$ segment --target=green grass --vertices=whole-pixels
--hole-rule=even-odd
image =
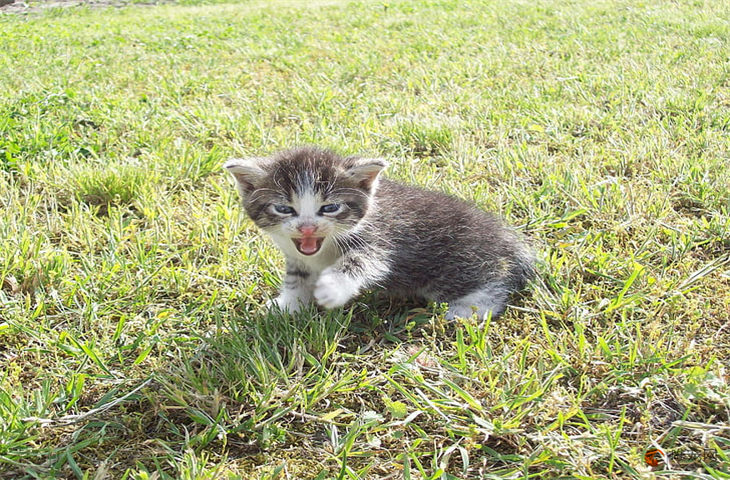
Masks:
[[[730,3],[719,1],[395,1],[387,2],[267,2],[60,10],[0,16],[0,185],[0,478],[480,479],[485,478],[728,478],[730,474],[730,141]],[[344,312],[307,312],[291,319],[266,314],[263,305],[279,285],[282,257],[241,213],[234,187],[219,165],[233,155],[261,155],[292,145],[309,143],[390,158],[390,177],[454,193],[501,215],[525,232],[540,252],[540,277],[503,317],[489,322],[445,322],[437,306],[398,304],[370,294]],[[644,451],[660,445],[669,460],[653,470],[644,463]]]

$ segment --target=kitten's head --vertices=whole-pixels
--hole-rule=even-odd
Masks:
[[[324,244],[354,228],[366,214],[377,186],[378,175],[387,164],[381,159],[350,157],[342,157],[329,151],[308,147],[283,151],[271,157],[236,159],[229,160],[224,166],[234,177],[246,211],[255,224],[270,234],[281,247],[294,245],[299,254],[309,256],[317,254]]]

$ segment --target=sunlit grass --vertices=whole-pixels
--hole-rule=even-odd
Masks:
[[[0,151],[0,478],[338,478],[466,479],[547,477],[726,478],[730,473],[730,390],[726,365],[730,358],[730,159],[729,6],[722,2],[419,2],[406,0],[391,2],[256,2],[164,5],[114,9],[65,9],[0,17]],[[444,322],[439,306],[403,303],[370,293],[346,311],[309,311],[292,318],[267,314],[263,304],[279,288],[282,257],[239,211],[237,193],[219,166],[231,156],[258,155],[305,143],[389,158],[388,176],[458,195],[496,212],[525,233],[540,253],[539,279],[499,320]],[[667,458],[655,469],[645,463],[644,452],[661,446]]]

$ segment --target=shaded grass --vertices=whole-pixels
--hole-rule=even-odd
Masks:
[[[0,18],[0,68],[9,73],[0,82],[0,476],[50,478],[446,478],[728,476],[730,396],[727,374],[730,297],[728,82],[728,6],[721,2],[512,2],[508,3],[400,2],[246,3],[108,10],[75,9]],[[526,233],[541,253],[540,279],[498,321],[444,323],[438,307],[397,303],[369,294],[346,312],[307,312],[292,319],[264,313],[262,305],[280,283],[281,257],[238,211],[236,192],[218,166],[232,155],[257,155],[304,142],[389,157],[391,177],[459,195],[501,215]],[[643,460],[645,449],[660,445],[668,456],[653,470]]]

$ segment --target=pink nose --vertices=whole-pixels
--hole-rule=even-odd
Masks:
[[[307,236],[311,236],[316,232],[317,228],[317,226],[308,224],[306,224],[298,226],[298,230],[304,235]]]

